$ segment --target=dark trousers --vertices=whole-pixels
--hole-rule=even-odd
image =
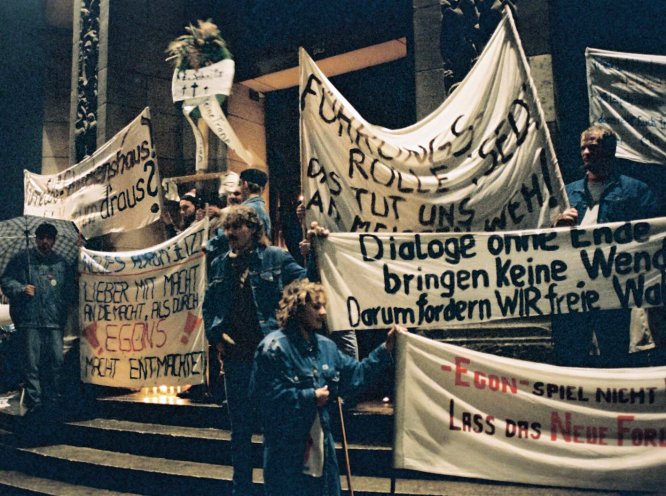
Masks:
[[[572,313],[553,316],[552,323],[552,335],[556,361],[558,365],[574,367],[591,367],[614,368],[631,366],[629,351],[630,336],[629,332],[630,320],[630,310],[620,309],[581,313]],[[596,336],[600,352],[600,356],[590,356],[590,350],[593,331]]]
[[[256,409],[250,400],[248,392],[253,362],[225,360],[224,365],[224,375],[227,403],[231,424],[231,448],[233,471],[233,484],[232,495],[237,496],[248,496],[252,494],[252,444],[251,439],[257,416]]]

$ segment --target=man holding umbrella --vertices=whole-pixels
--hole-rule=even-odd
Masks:
[[[59,390],[59,378],[64,358],[63,351],[63,330],[67,319],[68,307],[75,299],[76,293],[74,268],[59,254],[53,251],[58,232],[53,224],[42,222],[35,231],[35,248],[27,248],[13,257],[8,264],[0,280],[3,293],[8,297],[10,306],[10,315],[24,341],[24,380],[27,406],[32,410],[41,406],[53,407],[57,405]]]

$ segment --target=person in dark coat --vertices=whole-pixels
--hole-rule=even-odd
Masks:
[[[60,393],[60,375],[64,357],[63,334],[70,305],[76,301],[76,284],[74,268],[67,263],[64,258],[53,251],[57,236],[57,228],[50,223],[41,223],[36,230],[35,248],[24,250],[11,259],[0,280],[3,292],[9,299],[10,315],[23,340],[25,401],[27,407],[34,410],[42,406],[53,408],[57,407]]]

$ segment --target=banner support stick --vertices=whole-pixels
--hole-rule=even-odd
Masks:
[[[344,420],[342,405],[344,401],[342,398],[338,398],[338,402],[337,400],[341,428],[343,449],[345,457],[346,475],[348,487],[348,492],[349,496],[354,496],[351,477],[351,469],[349,455],[349,451],[347,442],[345,425]]]

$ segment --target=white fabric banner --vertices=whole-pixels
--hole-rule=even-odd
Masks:
[[[175,70],[172,77],[172,98],[174,102],[218,95],[230,95],[235,71],[235,64],[233,59],[225,59],[209,66],[203,67],[197,70]]]
[[[304,51],[300,51],[300,120],[302,180],[308,222],[315,221],[335,232],[426,231],[495,231],[551,226],[551,217],[566,206],[564,189],[547,128],[513,21],[508,10],[475,66],[454,93],[432,114],[410,127],[392,130],[368,123],[329,81]],[[390,95],[386,95],[387,105],[391,104]]]
[[[148,107],[127,126],[89,157],[60,173],[49,175],[39,175],[24,170],[24,214],[70,220],[75,223],[86,239],[111,233],[128,231],[146,226],[159,219],[161,206],[160,189],[160,179],[152,130],[150,112]]]
[[[616,155],[621,158],[644,163],[650,163],[666,165],[666,56],[616,52],[591,48],[587,48],[585,53],[589,103],[589,119],[591,123],[603,123],[609,125],[618,135],[618,146]]]
[[[214,97],[208,97],[198,107],[201,112],[203,118],[215,135],[235,152],[249,167],[258,166],[266,167],[263,161],[250,150],[245,147],[237,136],[227,119],[216,98]]]
[[[534,484],[619,490],[660,491],[666,482],[666,401],[665,387],[666,367],[635,369],[587,369],[565,368],[490,355],[408,334],[398,337],[396,383],[394,467],[466,477]]]
[[[191,116],[192,111],[198,108],[202,118],[217,137],[236,153],[249,166],[265,166],[264,162],[255,154],[243,145],[228,121],[215,95],[230,96],[232,87],[235,69],[234,59],[225,59],[214,64],[197,70],[174,71],[172,79],[172,98],[174,102],[183,101],[183,112],[194,134],[196,147],[195,158],[195,167],[197,171],[205,171],[208,167],[206,152],[207,138]]]
[[[202,315],[203,296],[206,288],[206,270],[205,255],[202,249],[206,242],[208,225],[206,221],[200,221],[170,240],[148,249],[128,252],[97,252],[83,248],[80,260],[80,296],[79,311],[82,333],[80,344],[80,369],[82,381],[106,386],[135,388],[164,385],[171,386],[203,383],[206,371],[205,344]]]
[[[501,319],[545,316],[555,314],[663,305],[666,288],[666,218],[580,227],[492,233],[395,233],[333,233],[317,244],[318,262],[329,305],[328,322],[330,330],[359,329],[381,329],[393,323],[422,328],[441,328],[446,325],[478,323]]]

